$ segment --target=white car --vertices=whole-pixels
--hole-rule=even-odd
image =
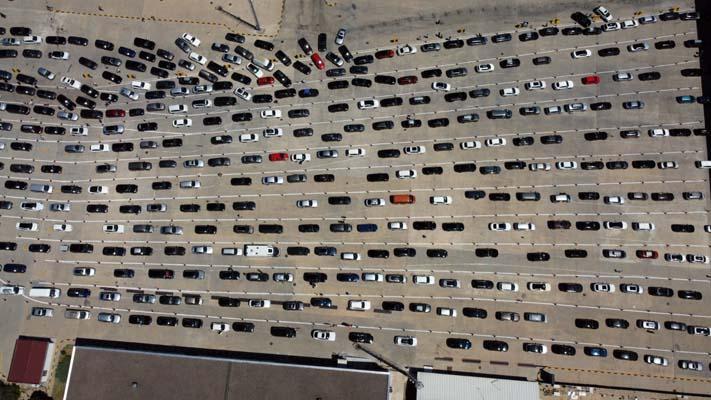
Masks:
[[[103,226],[103,232],[108,233],[124,233],[125,228],[124,225],[114,224],[108,224]]]
[[[43,67],[39,67],[41,68],[38,68],[38,73],[39,75],[44,77],[49,80],[54,80],[55,78],[55,74],[52,72]]]
[[[264,138],[273,137],[278,137],[283,136],[283,129],[281,128],[267,128],[262,131]]]
[[[98,186],[90,186],[88,190],[89,193],[94,194],[108,194],[109,190],[108,186],[102,186],[96,185]]]
[[[412,277],[414,285],[434,285],[435,281],[435,277],[431,275],[413,275]]]
[[[262,184],[267,185],[279,184],[283,184],[284,180],[284,178],[280,176],[266,176],[262,178]]]
[[[498,282],[497,285],[497,289],[500,291],[505,291],[516,292],[520,289],[517,283],[509,282]]]
[[[251,133],[247,133],[249,134],[241,134],[239,137],[239,141],[242,143],[258,142],[260,140],[259,139],[258,135]]]
[[[490,72],[494,71],[495,69],[494,65],[490,63],[483,63],[485,64],[480,64],[475,66],[475,70],[477,73],[481,73]]]
[[[397,48],[396,53],[399,56],[418,53],[416,47],[411,46],[408,44],[404,45]]]
[[[653,223],[645,222],[634,222],[631,224],[632,230],[637,231],[651,231],[655,230],[655,226]]]
[[[544,113],[547,115],[561,114],[563,110],[562,107],[558,106],[550,106],[544,108]]]
[[[603,221],[603,226],[605,229],[612,230],[623,230],[627,229],[627,223],[623,221],[605,221],[604,223]]]
[[[78,267],[73,269],[73,274],[76,276],[95,276],[95,269],[90,267]]]
[[[638,19],[638,21],[642,24],[647,24],[656,23],[657,21],[657,17],[655,16],[643,16]]]
[[[594,7],[593,12],[602,18],[604,22],[608,22],[614,18],[612,16],[608,9],[602,6],[599,6],[595,8]]]
[[[191,127],[192,125],[192,120],[189,118],[181,118],[183,119],[178,119],[173,121],[172,123],[173,127]]]
[[[374,99],[370,99],[366,100],[362,100],[357,103],[357,105],[360,110],[373,109],[380,107],[380,104],[378,100]]]
[[[0,295],[23,295],[24,293],[24,287],[18,286],[0,286]]]
[[[221,334],[225,332],[229,332],[231,328],[230,329],[230,324],[226,323],[218,322],[212,322],[211,325],[211,330],[214,331],[218,332],[218,334]]]
[[[433,90],[442,91],[450,91],[451,89],[451,85],[447,83],[441,82],[433,82],[431,85],[431,86]]]
[[[417,177],[417,172],[414,170],[409,169],[411,170],[400,170],[396,171],[396,177],[400,179],[413,179]]]
[[[615,73],[613,76],[613,80],[616,81],[629,81],[634,79],[632,78],[634,78],[632,74],[627,72],[618,72],[620,73]]]
[[[605,204],[616,205],[623,205],[625,202],[623,197],[619,196],[604,196],[604,200]]]
[[[514,87],[510,87],[508,88],[504,88],[500,90],[500,95],[506,97],[513,96],[517,96],[520,94],[520,90],[518,88]]]
[[[335,38],[335,44],[340,45],[342,45],[344,42],[346,36],[347,30],[343,28],[342,28],[338,30],[338,31]]]
[[[381,198],[368,198],[364,200],[364,203],[366,207],[378,207],[385,206],[386,204],[385,199]]]
[[[48,54],[49,58],[59,60],[68,60],[70,55],[68,52],[64,51],[53,51]]]
[[[184,104],[173,104],[168,106],[168,110],[170,114],[182,113],[188,111],[188,107]]]
[[[407,228],[407,224],[404,222],[394,221],[388,223],[388,229],[393,230],[406,230]]]
[[[72,232],[73,230],[73,228],[71,224],[54,224],[53,226],[53,230],[57,232]]]
[[[22,231],[37,231],[38,229],[38,225],[37,223],[27,222],[19,222],[17,223],[16,224],[16,229]]]
[[[213,85],[209,84],[205,85],[198,85],[194,86],[193,91],[193,93],[209,93],[213,92]]]
[[[93,152],[108,152],[110,149],[109,145],[105,144],[94,144],[90,146],[90,151]]]
[[[181,37],[192,45],[196,47],[199,47],[201,42],[200,40],[191,34],[189,33],[183,33]]]
[[[552,195],[552,202],[557,203],[566,202],[570,202],[571,200],[571,196],[567,194],[563,193],[559,193],[559,194]]]
[[[181,181],[179,185],[180,187],[184,189],[199,188],[201,187],[201,183],[199,181],[193,180],[189,180],[185,181]]]
[[[524,86],[526,90],[541,90],[546,88],[546,84],[545,81],[536,80],[536,81],[527,82]]]
[[[573,161],[560,161],[555,164],[557,169],[562,170],[570,170],[577,169],[577,162]]]
[[[466,141],[460,143],[460,148],[463,150],[475,149],[479,149],[482,147],[480,142],[478,141]]]
[[[182,165],[186,168],[203,168],[204,166],[204,161],[200,159],[188,159],[190,160],[185,160]]]
[[[311,333],[311,337],[316,340],[323,341],[335,341],[336,339],[336,333],[332,331],[316,329],[314,329]]]
[[[50,206],[50,210],[56,212],[67,212],[71,211],[71,204],[69,203],[51,203]]]
[[[640,24],[634,19],[627,19],[629,20],[624,20],[621,25],[622,29],[627,29],[636,27]]]
[[[634,43],[627,46],[628,51],[631,52],[635,52],[646,51],[650,48],[646,42],[641,42],[639,43]]]
[[[44,205],[42,203],[36,202],[22,202],[20,205],[21,209],[31,211],[40,211],[44,209]]]
[[[662,161],[658,163],[658,168],[661,169],[677,169],[678,167],[678,163],[674,161]]]
[[[488,227],[489,227],[489,230],[494,231],[509,231],[513,228],[511,223],[490,223]]]
[[[311,157],[309,153],[295,153],[291,155],[291,161],[295,162],[301,164],[299,163],[307,162],[311,160]]]
[[[362,276],[362,280],[368,282],[383,282],[384,280],[384,275],[380,273],[363,273]]]
[[[433,205],[451,205],[453,201],[453,200],[451,196],[431,196],[430,199],[430,203]]]
[[[403,149],[405,154],[423,154],[427,151],[426,150],[425,146],[408,146]]]
[[[649,320],[638,320],[637,323],[639,328],[649,330],[658,330],[659,328],[659,323],[655,321]]]
[[[703,371],[703,365],[702,363],[698,361],[685,360],[681,360],[678,362],[679,368],[689,370],[699,371]]]
[[[348,303],[348,308],[349,310],[360,311],[365,311],[370,309],[372,304],[368,301],[360,300],[349,300]]]
[[[504,146],[508,143],[507,142],[505,138],[490,138],[485,141],[486,146],[489,147],[493,147]]]
[[[417,338],[412,336],[395,336],[394,338],[394,342],[396,345],[408,347],[416,347],[417,345]]]
[[[565,81],[560,81],[554,82],[552,86],[554,90],[558,90],[571,89],[575,86],[571,80],[563,80]]]
[[[551,284],[547,282],[528,282],[527,285],[528,290],[533,291],[544,291],[546,292],[551,290]]]
[[[201,55],[195,52],[191,52],[189,55],[189,58],[194,61],[200,64],[200,65],[204,65],[207,63],[207,59]]]
[[[588,105],[585,103],[571,103],[564,105],[564,107],[565,111],[570,113],[577,112],[583,112],[588,110]]]
[[[273,280],[277,282],[293,282],[294,278],[294,277],[292,273],[285,273],[282,272],[278,273],[274,273],[273,276]]]
[[[686,258],[689,263],[697,263],[708,264],[709,262],[709,258],[703,255],[687,254]]]
[[[529,165],[529,170],[532,171],[547,171],[551,169],[551,168],[550,164],[546,163],[532,163],[530,164]]]
[[[66,85],[75,89],[80,89],[82,85],[82,83],[69,77],[64,76],[61,78],[61,82]]]
[[[265,110],[262,110],[260,114],[263,119],[277,118],[281,118],[282,114],[281,115],[281,110],[277,109],[269,109]]]
[[[620,284],[620,290],[622,293],[633,294],[643,294],[644,290],[642,286],[635,284]]]
[[[603,282],[597,282],[591,284],[591,288],[593,292],[597,292],[614,293],[615,291],[615,286],[616,285]]]
[[[143,81],[132,81],[132,87],[137,89],[146,90],[151,90],[151,86],[152,87],[150,83]]]
[[[318,202],[317,200],[309,199],[306,199],[302,200],[298,200],[295,205],[299,208],[317,208],[318,206]]]
[[[31,36],[27,36],[23,37],[22,42],[24,44],[40,44],[42,43],[42,39],[40,36],[36,36],[32,35]]]
[[[364,149],[360,148],[355,148],[353,149],[347,149],[345,153],[346,157],[361,157],[365,156],[366,153]]]
[[[246,69],[257,78],[259,78],[263,77],[264,74],[262,70],[260,69],[255,65],[251,63],[246,66]]]
[[[602,29],[604,32],[608,32],[615,31],[621,29],[621,27],[620,23],[616,22],[609,22],[603,25],[602,24]]]
[[[515,223],[513,224],[513,228],[514,230],[525,231],[532,231],[536,229],[535,224],[531,223]]]
[[[592,52],[588,49],[585,49],[581,50],[576,50],[571,53],[571,57],[575,59],[584,58],[588,57],[592,55]]]
[[[191,250],[193,254],[213,254],[213,247],[211,246],[206,246],[202,245],[204,246],[193,246]]]
[[[341,259],[344,260],[353,261],[357,261],[361,260],[361,256],[359,253],[351,252],[345,252],[341,253]]]
[[[246,88],[242,87],[243,88],[239,88],[235,89],[234,94],[246,101],[249,101],[252,97],[252,95]]]
[[[256,308],[270,308],[271,302],[270,300],[255,299],[251,299],[248,303],[249,307]]]
[[[456,309],[443,307],[437,307],[436,311],[437,315],[441,316],[456,317],[457,313]]]
[[[665,137],[670,135],[670,133],[668,129],[664,129],[659,128],[655,129],[652,129],[648,130],[648,135],[651,137]]]
[[[668,366],[668,361],[666,358],[659,356],[649,355],[645,355],[644,357],[644,361],[648,364],[656,365],[665,367]]]

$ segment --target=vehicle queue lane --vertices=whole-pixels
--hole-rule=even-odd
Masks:
[[[543,307],[540,311],[550,314],[550,307],[570,307],[591,312],[589,318],[595,319],[594,313],[618,311],[621,317],[650,319],[682,317],[696,320],[687,324],[708,325],[711,316],[706,315],[703,301],[682,299],[677,296],[666,298],[647,295],[650,286],[670,286],[680,290],[697,290],[704,296],[709,295],[706,282],[633,277],[619,279],[608,277],[529,276],[525,273],[483,272],[473,271],[429,270],[423,267],[407,266],[403,270],[382,265],[376,266],[348,265],[344,263],[330,267],[326,264],[317,269],[330,277],[325,283],[310,285],[302,279],[303,272],[314,272],[316,268],[307,265],[291,266],[252,266],[235,265],[191,263],[180,265],[160,263],[123,263],[104,261],[100,263],[44,260],[34,264],[37,281],[63,285],[99,288],[113,287],[119,290],[150,290],[161,292],[196,293],[230,297],[266,295],[274,301],[295,295],[305,303],[309,302],[308,296],[343,297],[364,297],[368,300],[406,301],[453,299],[456,306],[467,305],[469,301],[489,302],[507,304],[526,304]],[[403,274],[408,282],[401,284],[376,282],[344,283],[336,275],[340,273],[360,274],[366,272]],[[490,280],[494,282],[511,282],[517,284],[518,292],[472,289],[472,280]],[[169,268],[175,271],[176,279],[164,280],[148,278],[147,269]],[[137,286],[128,286],[134,281],[113,277],[112,270],[117,268],[129,268],[136,271]],[[73,269],[80,266],[95,267],[97,282],[88,283],[88,278],[73,276]],[[435,285],[412,285],[412,275],[434,274]],[[596,293],[591,291],[593,283],[608,282],[618,289],[613,293]],[[560,293],[559,283],[581,283],[583,293]],[[181,278],[183,270],[201,269],[205,274],[205,281]],[[645,293],[640,295],[622,293],[619,288],[620,283],[640,285]],[[271,274],[276,272],[290,272],[294,278],[293,283],[271,281]],[[529,282],[549,282],[552,292],[536,292],[528,289]],[[242,275],[241,280],[220,280],[218,274],[227,270],[239,271]],[[263,272],[269,275],[269,281],[257,282],[247,280],[245,275],[250,272]],[[445,288],[438,286],[439,279],[456,279],[462,288]],[[553,318],[563,318],[555,313]]]
[[[547,307],[541,304],[515,302],[517,311],[521,316],[521,322],[493,321],[483,326],[483,320],[458,316],[453,318],[435,315],[436,306],[457,304],[460,298],[444,297],[440,299],[422,296],[409,298],[410,302],[425,302],[431,304],[431,313],[417,313],[426,320],[430,330],[443,330],[447,332],[469,332],[473,325],[477,327],[475,336],[520,340],[518,327],[522,325],[534,325],[538,327],[537,333],[533,338],[523,337],[529,340],[541,340],[550,342],[579,343],[617,348],[644,349],[682,354],[709,356],[704,342],[685,333],[663,330],[656,335],[635,335],[634,341],[626,343],[626,338],[616,337],[621,344],[612,345],[601,343],[599,333],[592,330],[575,328],[573,318],[557,318],[556,313],[544,323],[524,321],[523,314],[530,312],[548,312],[552,303]],[[409,311],[387,313],[372,311],[362,312],[347,310],[347,301],[354,299],[376,299],[379,297],[363,296],[348,293],[344,296],[335,298],[334,303],[335,308],[329,309],[306,307],[303,312],[292,312],[281,310],[279,306],[281,302],[296,299],[309,301],[307,296],[273,297],[264,292],[245,296],[229,296],[245,302],[250,299],[271,298],[273,302],[272,307],[259,309],[243,305],[238,308],[215,307],[214,300],[225,294],[211,291],[209,301],[205,297],[202,305],[187,306],[184,312],[201,317],[218,316],[232,317],[235,313],[242,319],[294,320],[303,323],[320,320],[322,325],[337,324],[344,319],[356,327],[364,325],[392,329],[393,322],[399,325],[396,329],[413,332],[422,327],[421,321],[415,323],[409,316],[417,314]],[[178,307],[159,304],[136,304],[129,301],[132,292],[128,292],[119,303],[76,299],[70,299],[69,303],[78,306],[107,307],[169,314],[178,312]],[[466,305],[488,309],[491,318],[495,311],[512,311],[506,300],[469,300]],[[576,307],[575,318],[595,318],[600,313]],[[621,329],[603,327],[601,332],[606,336],[618,336]],[[155,291],[143,289],[132,293],[180,294],[170,290]],[[386,300],[405,300],[406,308],[409,301],[397,296],[388,296]],[[622,317],[635,321],[635,315],[620,312]],[[651,343],[652,337],[659,346],[660,342],[669,347],[653,347]],[[581,335],[581,339],[573,341],[567,338],[572,334]],[[653,319],[660,318],[640,313],[639,318]],[[183,294],[191,293],[196,294],[204,293],[185,290]],[[677,343],[692,347],[678,348]],[[609,317],[618,317],[613,311]],[[488,331],[495,327],[495,334]],[[333,293],[324,293],[326,297]],[[630,326],[634,330],[640,329]],[[284,312],[288,317],[282,316]]]

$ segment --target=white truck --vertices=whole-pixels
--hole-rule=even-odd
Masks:
[[[59,298],[61,293],[60,289],[48,287],[32,287],[29,292],[29,296],[32,297],[55,298]]]
[[[279,252],[278,248],[268,245],[244,245],[244,254],[249,257],[274,257],[278,256]]]

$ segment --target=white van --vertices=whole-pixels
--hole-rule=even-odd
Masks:
[[[169,105],[168,109],[169,113],[173,114],[187,112],[188,110],[187,106],[183,104],[175,104],[173,105]]]
[[[707,169],[711,168],[711,161],[707,160],[701,160],[699,161],[695,161],[695,164],[696,168],[702,168]]]
[[[272,71],[274,69],[274,65],[270,60],[266,58],[261,58],[255,57],[252,59],[252,63],[259,67],[268,71]]]
[[[36,183],[30,185],[30,191],[34,192],[47,193],[52,193],[53,189],[54,188],[50,185],[44,184],[36,184]]]
[[[44,287],[32,287],[29,292],[29,296],[32,297],[56,298],[59,298],[61,294],[61,290],[56,288]]]

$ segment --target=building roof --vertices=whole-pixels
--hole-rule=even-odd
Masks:
[[[351,400],[387,400],[389,395],[389,372],[380,370],[367,370],[335,367],[335,362],[326,359],[332,366],[274,362],[264,359],[254,360],[233,358],[229,355],[223,356],[171,353],[152,350],[102,347],[80,345],[75,347],[72,365],[67,384],[65,400],[131,400],[135,399],[208,400],[257,400],[278,399],[301,400],[328,399]]]
[[[484,377],[424,372],[418,372],[417,378],[424,386],[417,391],[417,400],[539,400],[539,386],[537,382],[532,382],[494,377]]]
[[[8,379],[11,382],[31,384],[38,384],[41,382],[44,364],[47,354],[47,349],[51,339],[44,338],[37,338],[20,336],[16,341],[10,369]]]

